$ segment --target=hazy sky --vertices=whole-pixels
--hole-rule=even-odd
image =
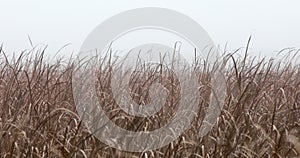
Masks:
[[[17,52],[31,47],[27,35],[31,37],[34,45],[39,44],[46,44],[49,48],[47,53],[54,53],[67,43],[72,43],[66,48],[62,52],[67,54],[78,51],[86,36],[100,23],[111,16],[126,10],[142,7],[162,7],[176,10],[191,17],[199,23],[209,34],[217,45],[224,47],[227,41],[229,50],[240,48],[245,46],[249,35],[253,36],[251,48],[253,52],[269,55],[286,47],[293,47],[300,48],[300,0],[267,0],[263,1],[255,0],[226,0],[222,1],[212,0],[123,0],[72,1],[66,0],[62,1],[56,0],[47,1],[35,0],[20,1],[12,0],[1,0],[0,19],[0,43],[3,43],[6,53]]]

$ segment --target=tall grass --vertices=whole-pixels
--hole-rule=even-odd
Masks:
[[[245,57],[237,57],[234,53],[224,56],[224,61],[226,65],[227,96],[221,114],[212,130],[204,137],[199,137],[198,132],[205,114],[205,110],[209,105],[210,83],[210,71],[200,59],[195,59],[194,67],[200,87],[201,96],[194,96],[200,98],[198,116],[194,121],[192,127],[184,133],[175,141],[163,148],[142,153],[132,153],[117,150],[102,143],[86,128],[76,112],[72,94],[72,75],[75,71],[74,61],[66,59],[61,59],[51,64],[44,59],[44,49],[28,52],[24,52],[17,58],[11,59],[1,49],[0,62],[0,157],[288,157],[299,156],[299,132],[297,128],[300,124],[300,65],[292,64],[285,59],[277,61],[263,59],[257,62],[245,53]],[[119,109],[113,98],[110,86],[111,74],[114,64],[107,58],[102,60],[102,66],[97,69],[97,90],[99,98],[107,115],[118,125],[126,129],[136,131],[154,130],[164,125],[173,115],[177,106],[180,87],[176,78],[172,72],[162,67],[151,68],[141,64],[139,71],[135,71],[131,78],[130,86],[133,100],[138,103],[149,102],[148,90],[153,80],[158,80],[171,92],[162,110],[153,117],[149,118],[134,117]]]

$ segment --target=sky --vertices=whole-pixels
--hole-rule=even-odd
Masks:
[[[47,1],[35,0],[20,1],[14,0],[0,0],[1,4],[0,15],[0,44],[4,46],[4,51],[8,54],[17,53],[23,50],[32,48],[31,47],[28,37],[29,36],[34,45],[48,45],[47,53],[53,55],[65,45],[68,44],[60,53],[64,55],[76,54],[87,36],[97,25],[114,15],[127,10],[143,7],[161,7],[175,10],[184,14],[190,17],[199,23],[208,33],[217,46],[224,48],[227,43],[227,50],[231,51],[246,46],[248,38],[252,35],[251,48],[252,55],[273,55],[282,49],[290,47],[300,48],[300,1],[296,0],[267,0],[263,1],[255,0],[208,0],[204,1],[198,0],[101,0],[94,1],[56,0]]]

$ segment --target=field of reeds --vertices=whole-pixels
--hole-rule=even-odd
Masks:
[[[195,57],[194,69],[198,78],[200,96],[194,96],[200,98],[198,116],[193,122],[192,126],[175,141],[160,149],[138,153],[125,152],[110,147],[99,141],[91,132],[80,119],[75,107],[72,92],[72,75],[75,71],[72,59],[59,59],[54,62],[50,62],[44,57],[45,49],[37,49],[21,53],[19,56],[12,58],[0,48],[0,157],[287,157],[296,157],[300,155],[300,66],[289,61],[297,56],[296,52],[290,52],[280,60],[256,59],[245,53],[242,57],[230,52],[223,56],[226,66],[226,90],[227,94],[221,114],[212,130],[205,137],[200,137],[198,133],[202,121],[209,103],[210,85],[210,69],[206,67],[205,62]],[[97,69],[97,90],[102,107],[110,118],[119,126],[128,130],[137,131],[144,131],[157,129],[166,123],[173,115],[178,106],[176,100],[179,95],[180,87],[175,75],[160,67],[154,70],[143,66],[141,71],[137,71],[132,76],[130,85],[133,99],[136,103],[149,102],[148,89],[152,81],[158,79],[170,92],[163,109],[153,117],[149,118],[134,117],[123,112],[114,101],[110,86],[113,63],[105,64],[109,60],[103,59],[103,66]],[[281,54],[287,53],[284,49]]]

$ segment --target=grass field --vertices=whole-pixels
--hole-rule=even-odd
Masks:
[[[197,76],[201,94],[199,103],[200,109],[198,116],[194,121],[191,128],[184,133],[175,141],[167,146],[160,149],[141,153],[132,153],[117,150],[102,143],[88,130],[80,119],[75,108],[72,92],[72,73],[74,73],[74,64],[71,59],[61,59],[51,63],[44,59],[44,49],[25,52],[15,59],[11,59],[0,49],[0,157],[295,157],[300,155],[300,130],[300,67],[296,64],[292,64],[289,60],[295,58],[293,52],[277,61],[262,59],[258,61],[245,53],[245,56],[238,56],[232,53],[224,56],[226,65],[227,96],[221,114],[212,130],[205,137],[199,137],[198,132],[207,107],[209,103],[210,85],[210,71],[200,59],[195,59],[194,68]],[[180,87],[174,75],[162,69],[155,76],[150,68],[144,71],[135,73],[131,79],[131,90],[135,95],[131,97],[138,103],[150,101],[146,88],[150,86],[149,81],[159,78],[161,83],[172,92],[168,98],[164,107],[153,119],[134,117],[121,111],[113,100],[110,87],[112,64],[103,64],[104,66],[98,69],[97,91],[99,92],[99,100],[107,114],[115,123],[123,128],[134,131],[151,130],[158,128],[167,122],[173,115],[177,105],[174,101],[178,96]]]

